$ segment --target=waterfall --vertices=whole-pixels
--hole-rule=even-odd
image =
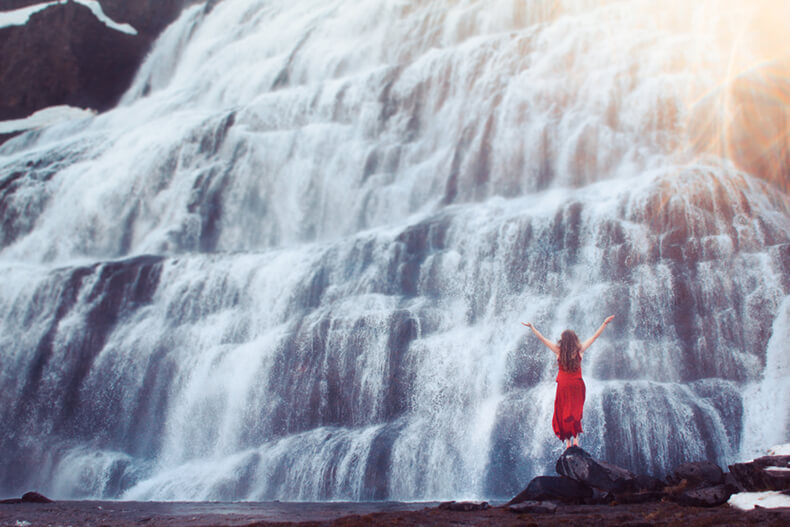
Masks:
[[[781,346],[790,339],[790,197],[778,145],[787,145],[787,124],[772,113],[787,94],[785,85],[756,82],[783,59],[775,55],[782,33],[768,22],[790,14],[781,2],[646,0],[431,0],[225,0],[191,7],[161,35],[118,107],[103,114],[19,135],[0,147],[0,340],[1,494],[16,495],[33,488],[57,498],[115,498],[135,500],[418,500],[511,497],[536,475],[550,473],[562,447],[551,431],[556,365],[552,355],[518,323],[531,321],[552,339],[569,327],[586,339],[610,313],[617,317],[584,357],[587,390],[582,446],[597,458],[661,477],[681,462],[708,459],[725,465],[752,453],[765,438],[787,440],[789,361]],[[748,135],[734,118],[742,108],[764,109],[773,127]],[[761,91],[743,88],[751,79]]]

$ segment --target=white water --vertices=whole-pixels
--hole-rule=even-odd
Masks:
[[[0,133],[5,134],[50,126],[64,122],[81,120],[95,115],[94,111],[64,105],[49,107],[38,111],[24,119],[19,119],[4,121],[0,121]]]
[[[209,13],[192,6],[162,35],[118,108],[84,123],[57,126],[10,140],[0,150],[4,232],[0,264],[7,279],[0,284],[1,413],[17,432],[3,436],[0,448],[20,459],[48,456],[39,474],[0,474],[6,493],[34,486],[56,497],[120,497],[124,499],[431,499],[506,496],[518,491],[535,475],[551,472],[561,444],[550,433],[555,369],[549,353],[526,335],[518,321],[531,321],[552,338],[571,326],[584,338],[611,312],[618,316],[584,359],[588,391],[582,443],[592,454],[639,471],[662,474],[681,462],[707,458],[726,465],[765,439],[777,444],[787,432],[786,419],[763,419],[767,392],[789,380],[777,351],[787,335],[787,250],[790,227],[788,196],[723,159],[695,152],[687,129],[697,100],[768,56],[770,33],[750,42],[735,38],[759,22],[761,3],[721,2],[554,2],[223,1]],[[787,399],[774,399],[769,406],[787,416]],[[148,253],[156,259],[125,261]]]
[[[753,458],[763,454],[766,445],[779,444],[790,436],[790,382],[790,357],[786,351],[787,343],[790,339],[790,296],[778,307],[778,313],[773,325],[771,338],[768,344],[766,356],[766,366],[762,377],[744,390],[745,417],[741,453],[744,458]],[[780,447],[774,447],[773,451],[779,451]],[[776,452],[772,455],[782,455]]]

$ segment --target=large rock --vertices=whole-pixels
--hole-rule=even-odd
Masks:
[[[735,478],[730,472],[725,472],[723,479],[723,484],[727,485],[731,488],[738,492],[745,492],[746,490]]]
[[[140,64],[161,30],[175,19],[181,10],[190,0],[100,0],[106,15],[120,23],[129,23],[139,32],[135,36],[106,27],[86,6],[72,2],[51,6],[31,16],[26,25],[0,28],[0,121],[23,118],[43,108],[58,105],[69,105],[102,111],[111,108],[129,86]],[[23,6],[34,2],[19,1],[2,7],[7,10]]]
[[[25,493],[22,497],[22,502],[29,503],[53,503],[53,501],[45,496],[37,492],[32,491]]]
[[[45,496],[37,492],[32,491],[25,493],[21,498],[16,498],[1,500],[0,504],[10,504],[33,503],[53,503],[53,501]]]
[[[538,476],[531,481],[525,490],[520,493],[507,504],[507,506],[527,501],[559,501],[573,503],[580,503],[593,497],[593,490],[587,486],[577,481],[566,477],[548,476]]]
[[[720,505],[726,502],[733,493],[733,489],[727,485],[720,484],[712,486],[705,486],[691,489],[674,495],[668,498],[683,505],[702,507],[711,507]]]
[[[646,491],[650,492],[661,491],[666,486],[663,481],[655,477],[642,474],[636,476],[635,484],[637,491]]]
[[[697,462],[685,463],[676,468],[671,479],[672,483],[676,484],[685,478],[690,484],[695,485],[704,484],[710,486],[722,484],[724,477],[723,472],[719,466],[709,461],[699,461]]]
[[[556,471],[560,474],[589,486],[608,492],[620,493],[638,488],[637,476],[623,468],[595,459],[580,447],[572,446],[563,453],[556,463]]]
[[[765,456],[746,463],[737,463],[729,466],[730,472],[740,488],[748,491],[786,490],[790,488],[790,456]]]

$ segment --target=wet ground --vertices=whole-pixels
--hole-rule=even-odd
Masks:
[[[0,505],[0,526],[29,527],[42,525],[62,527],[84,525],[112,527],[134,525],[199,526],[215,525],[222,526],[244,526],[252,524],[289,522],[325,522],[349,515],[364,515],[375,513],[417,511],[430,507],[436,507],[437,503],[363,502],[310,503],[288,502],[134,502],[108,501],[59,501],[51,504],[24,503]]]
[[[731,525],[753,525],[783,527],[790,525],[790,509],[771,510],[767,509],[743,512],[725,505],[713,508],[684,507],[673,503],[656,503],[623,505],[563,506],[554,514],[515,514],[502,507],[495,507],[485,511],[463,512],[437,509],[437,503],[374,502],[370,503],[213,503],[209,502],[179,503],[86,501],[71,501],[48,504],[22,504],[0,505],[0,526],[24,527],[131,526],[265,526],[281,524],[343,527],[385,525],[414,526],[453,525],[517,526],[602,526],[617,525],[635,527],[658,525],[685,527]]]

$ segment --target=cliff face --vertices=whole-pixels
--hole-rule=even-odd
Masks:
[[[106,14],[111,18],[121,23],[129,23],[142,35],[148,38],[149,42],[177,17],[185,6],[197,2],[196,0],[101,0],[101,4]]]
[[[101,5],[106,15],[118,23],[128,23],[137,30],[137,35],[132,35],[115,30],[102,23],[86,6],[73,2],[52,6],[32,15],[26,25],[0,28],[0,120],[23,118],[42,108],[63,104],[105,110],[113,106],[128,86],[153,41],[164,28],[175,19],[189,0],[100,0]],[[6,11],[42,2],[27,0],[12,0],[4,5]]]

